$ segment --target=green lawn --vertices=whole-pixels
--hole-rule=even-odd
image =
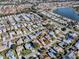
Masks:
[[[62,56],[64,55],[64,52],[59,52],[58,54]]]
[[[45,44],[49,44],[51,42],[47,39],[44,40]]]
[[[53,40],[55,40],[55,37],[50,38]]]
[[[23,56],[27,55],[31,53],[31,50],[27,49],[25,50],[24,48],[21,52],[21,53]]]
[[[37,49],[41,46],[37,43],[35,43],[34,48]]]

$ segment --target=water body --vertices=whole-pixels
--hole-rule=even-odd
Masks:
[[[73,8],[59,8],[55,10],[54,9],[54,13],[56,13],[60,15],[68,18],[74,20],[79,21],[79,16],[75,11]]]
[[[79,0],[54,0],[52,1],[59,2],[64,2],[75,1],[79,1]]]

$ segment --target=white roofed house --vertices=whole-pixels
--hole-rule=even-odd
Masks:
[[[32,44],[25,44],[25,47],[28,49],[32,49],[34,48],[30,45]]]
[[[3,59],[3,57],[4,56],[0,55],[0,59]]]
[[[7,42],[1,42],[0,45],[0,51],[2,51],[8,49],[7,44]]]
[[[17,30],[19,28],[15,25],[14,24],[14,29]]]
[[[16,49],[16,50],[18,53],[17,54],[19,59],[21,59],[21,55],[22,57],[21,52],[23,48],[23,46],[18,46]]]
[[[15,31],[11,31],[9,34],[11,39],[14,39],[12,38],[16,37],[16,35]]]
[[[23,43],[22,39],[20,37],[17,41],[17,45],[19,45]]]
[[[68,53],[64,56],[63,55],[63,59],[76,59],[76,56],[74,52],[72,51]]]
[[[22,36],[23,42],[28,42],[32,40],[26,35],[27,36],[23,36],[23,38]]]
[[[75,45],[76,48],[79,49],[79,40]]]
[[[20,14],[16,16],[21,20],[19,21],[24,21],[24,17]]]
[[[10,21],[11,25],[15,25],[15,21],[12,16],[9,16],[8,19]]]
[[[7,57],[9,57],[9,59],[16,59],[16,56],[15,56],[13,51],[11,50],[9,50],[6,54]]]
[[[14,16],[15,21],[17,21],[17,22],[21,20],[16,16]]]
[[[10,48],[12,44],[15,44],[11,41],[8,41],[7,46]]]
[[[21,30],[18,29],[16,32],[18,36],[23,34]]]
[[[26,21],[30,21],[30,19],[24,14],[21,15],[25,18]]]
[[[2,39],[1,34],[2,36],[2,30],[0,30],[0,39]]]

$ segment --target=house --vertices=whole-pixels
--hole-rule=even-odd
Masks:
[[[0,30],[0,34],[2,34],[2,30]]]
[[[32,40],[28,37],[28,34],[27,36],[23,36],[20,38],[22,38],[24,42],[28,42]]]
[[[16,25],[19,29],[21,26],[21,24],[16,24]]]
[[[72,51],[68,53],[64,56],[63,55],[63,59],[76,59],[76,56],[73,51]]]
[[[27,32],[25,28],[22,28],[22,30],[23,34],[27,34]]]
[[[2,41],[6,41],[6,37],[4,36],[3,35]]]
[[[3,57],[4,56],[0,55],[0,59],[3,59]]]
[[[69,34],[67,38],[65,39],[67,40],[63,40],[64,42],[68,44],[71,43],[74,38],[73,36]]]
[[[7,31],[5,27],[3,30],[3,32],[6,32]]]
[[[21,20],[16,16],[14,16],[14,18],[17,22]]]
[[[13,52],[12,50],[9,50],[6,54],[7,57],[9,57],[9,59],[16,59],[16,57]]]
[[[67,39],[69,40],[63,40],[64,42],[68,44],[73,42],[71,41],[73,40]]]
[[[30,45],[32,44],[25,44],[25,48],[28,49],[32,49],[34,48]]]
[[[10,48],[13,43],[14,42],[9,41],[7,44],[8,47]]]
[[[45,59],[52,59],[49,57],[45,57]]]
[[[17,36],[16,35],[15,31],[12,31],[8,34],[10,34],[10,38],[13,39],[13,37]]]
[[[42,53],[47,50],[43,47],[41,48],[39,48],[38,51],[40,53]]]
[[[55,38],[55,33],[53,31],[49,31],[49,35],[54,36]]]
[[[70,33],[67,38],[68,39],[74,39],[74,38]]]
[[[14,29],[17,30],[19,28],[15,25],[14,24]]]
[[[25,28],[27,25],[25,22],[24,24]]]
[[[77,33],[72,33],[73,38],[74,37],[77,37],[78,36]]]
[[[44,37],[49,40],[50,39],[52,38],[50,37],[47,33]]]
[[[56,58],[57,51],[52,47],[53,48],[48,49],[48,50],[47,54],[52,58]]]
[[[56,49],[54,49],[53,47],[48,50],[48,51],[53,53],[56,54],[57,53]]]
[[[22,35],[23,34],[21,30],[17,29],[19,30],[16,31],[17,35]]]
[[[54,47],[53,48],[58,52],[64,52],[63,48],[62,48],[58,46]]]
[[[31,26],[28,26],[29,31],[33,31]]]
[[[29,12],[29,14],[25,14],[26,17],[31,18],[32,18],[32,16]]]
[[[30,39],[36,38],[36,36],[31,34],[28,35]]]
[[[34,29],[37,29],[39,27],[36,25],[32,25]]]
[[[50,52],[46,53],[52,58],[56,58],[57,57],[53,54],[55,53]]]
[[[21,15],[20,15],[17,17],[21,20],[19,21],[24,21],[25,18]]]
[[[58,45],[62,48],[63,48],[68,44],[64,42],[60,42]]]
[[[8,16],[8,19],[12,25],[15,25],[15,21],[11,15],[9,18]]]
[[[21,56],[21,51],[24,49],[23,46],[18,46],[16,49],[16,50],[18,53],[17,54],[19,59],[21,59],[22,55]]]
[[[23,43],[22,39],[20,37],[17,41],[17,45],[19,45]]]
[[[43,33],[41,31],[37,31],[36,30],[35,35],[38,36]]]
[[[14,26],[10,26],[10,30],[14,30],[15,29]]]
[[[76,48],[79,49],[79,40],[75,45]]]
[[[30,21],[30,19],[26,16],[24,15],[26,14],[22,14],[22,15],[25,19],[26,21]]]

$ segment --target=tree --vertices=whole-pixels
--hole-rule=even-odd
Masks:
[[[12,44],[10,48],[14,50],[16,50],[17,45],[16,44]]]
[[[41,46],[37,43],[34,43],[34,48],[36,49],[40,47]]]
[[[16,51],[15,52],[17,55],[16,47],[17,49],[17,45],[16,44],[12,44],[10,48]]]
[[[66,28],[65,27],[60,29],[63,31],[66,31]]]

